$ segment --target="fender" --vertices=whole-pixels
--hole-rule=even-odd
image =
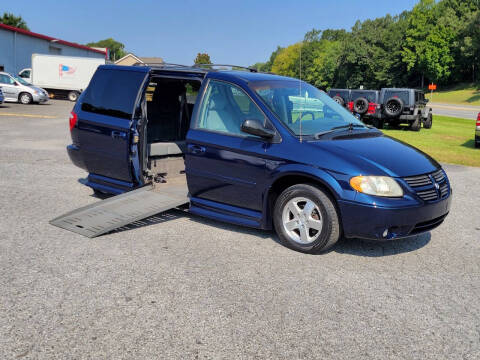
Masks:
[[[271,190],[273,185],[279,180],[287,176],[301,176],[309,178],[314,182],[320,183],[331,192],[336,200],[347,197],[348,198],[352,197],[346,194],[346,190],[342,188],[338,180],[327,170],[312,166],[300,164],[285,164],[276,168],[271,172],[268,184],[265,188],[263,195],[263,204],[262,229],[272,229],[272,217],[270,205],[272,194]],[[354,192],[349,190],[353,195]]]

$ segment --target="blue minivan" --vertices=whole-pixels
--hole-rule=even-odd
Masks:
[[[311,253],[324,251],[334,245],[340,237],[385,240],[397,239],[428,231],[441,224],[449,212],[451,201],[451,189],[446,173],[434,159],[415,148],[385,135],[379,130],[365,125],[322,91],[300,80],[258,72],[181,66],[125,66],[105,65],[98,68],[88,87],[81,95],[70,116],[71,144],[67,149],[72,162],[89,173],[86,184],[97,193],[119,194],[156,182],[184,182],[188,190],[190,212],[222,221],[263,229],[275,229],[282,243],[296,250]]]

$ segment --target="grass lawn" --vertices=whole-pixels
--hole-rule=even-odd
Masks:
[[[388,135],[412,145],[418,148],[431,156],[438,161],[457,164],[480,167],[480,149],[475,149],[474,143],[475,127],[475,121],[471,120],[434,115],[432,129],[422,129],[418,132],[411,131],[407,128],[399,129],[384,129],[383,132]]]
[[[432,102],[439,103],[445,103],[456,104],[480,106],[480,85],[466,84],[461,84],[453,88],[446,90],[436,91],[433,95],[433,99],[431,98],[431,94],[429,91],[425,90],[427,98]]]

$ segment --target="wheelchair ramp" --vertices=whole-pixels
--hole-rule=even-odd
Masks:
[[[103,200],[67,213],[50,221],[50,224],[88,237],[93,238],[134,222],[188,203],[188,192],[186,184],[177,184],[173,185],[161,184],[156,187],[152,186],[148,186]]]

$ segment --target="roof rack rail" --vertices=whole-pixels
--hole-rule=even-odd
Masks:
[[[226,64],[194,64],[193,67],[214,67],[212,66],[219,67],[227,67],[243,69],[247,70],[251,72],[258,72],[258,70],[254,68],[236,65]]]
[[[135,66],[152,66],[150,65],[165,67],[183,67],[188,68],[192,66],[170,63],[161,62],[155,63],[148,63],[138,62],[132,65]]]

